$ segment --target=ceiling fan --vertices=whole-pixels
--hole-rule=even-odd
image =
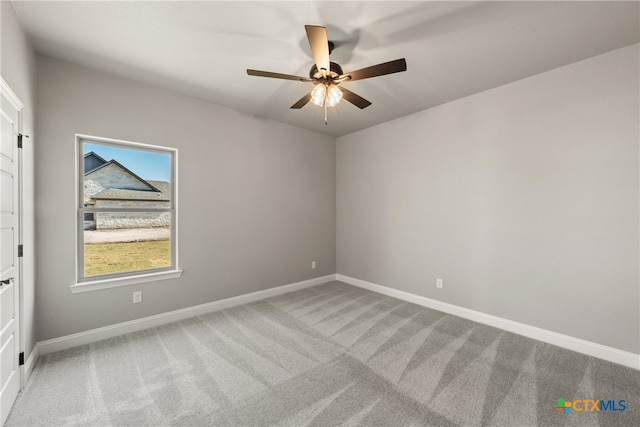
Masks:
[[[313,90],[308,93],[290,107],[292,109],[300,109],[309,102],[324,108],[326,126],[327,122],[327,108],[334,106],[343,98],[359,108],[363,109],[369,106],[371,102],[339,85],[345,82],[364,79],[389,74],[406,71],[406,60],[403,58],[375,65],[347,73],[344,73],[340,65],[329,61],[329,56],[335,46],[333,42],[328,41],[326,27],[306,25],[305,28],[315,64],[311,67],[308,78],[299,76],[257,70],[247,69],[248,75],[306,82],[312,82],[315,86]]]

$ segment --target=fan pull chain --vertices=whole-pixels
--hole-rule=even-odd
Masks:
[[[327,108],[328,110],[326,95],[323,102],[324,110],[324,121],[325,125],[328,125],[327,112]]]

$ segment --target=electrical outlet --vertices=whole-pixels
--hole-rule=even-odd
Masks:
[[[442,288],[443,286],[443,280],[439,278],[436,279],[436,284],[437,288]]]
[[[316,267],[316,261],[312,261],[311,266],[312,269],[315,269]]]
[[[137,292],[133,292],[133,302],[134,304],[143,302],[142,301],[142,291],[135,291]]]

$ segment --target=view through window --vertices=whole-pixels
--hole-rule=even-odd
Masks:
[[[126,276],[143,272],[168,270],[175,269],[175,188],[174,183],[175,151],[167,148],[93,138],[79,138],[79,203],[78,222],[80,241],[78,247],[79,280]]]

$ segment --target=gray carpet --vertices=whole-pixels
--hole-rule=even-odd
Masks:
[[[214,313],[41,357],[25,389],[21,392],[8,419],[7,426],[58,425],[141,426],[145,425],[290,426],[376,425],[380,426],[427,425],[500,425],[504,426],[563,425],[640,426],[640,372],[470,321],[337,282],[333,282]],[[626,411],[572,411],[565,415],[555,409],[558,399],[625,400]]]

